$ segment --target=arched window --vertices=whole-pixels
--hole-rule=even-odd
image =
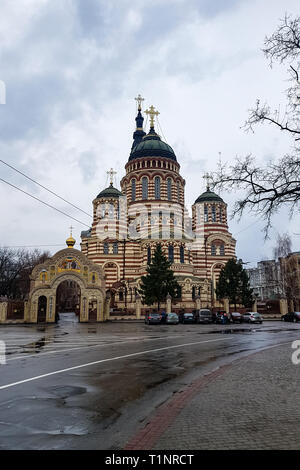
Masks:
[[[136,179],[132,179],[131,182],[131,197],[132,201],[135,201],[136,197]]]
[[[192,299],[195,299],[196,295],[196,289],[194,285],[192,288]]]
[[[113,219],[114,217],[114,208],[113,204],[109,204],[109,219]]]
[[[214,256],[216,255],[216,246],[217,245],[213,244],[211,246],[211,255]]]
[[[177,185],[177,199],[179,203],[180,201],[180,184],[178,180]]]
[[[222,208],[220,205],[219,212],[219,219],[221,223],[222,221]]]
[[[184,247],[182,244],[180,247],[180,263],[184,263]]]
[[[173,179],[169,178],[167,180],[167,198],[170,202],[172,199],[172,180]]]
[[[113,245],[113,252],[114,254],[118,254],[118,242],[114,242]]]
[[[208,222],[208,208],[206,204],[204,206],[204,222]]]
[[[225,248],[223,244],[221,245],[220,246],[220,255],[223,256],[225,255]]]
[[[103,253],[105,254],[109,254],[109,245],[106,241],[103,245]]]
[[[150,264],[151,264],[151,247],[149,246],[147,250],[147,263]]]
[[[212,222],[216,222],[216,209],[214,205],[212,207]]]
[[[168,255],[169,261],[173,263],[174,261],[174,249],[173,245],[169,245],[168,248]]]
[[[159,176],[156,176],[155,179],[155,199],[160,199],[161,197],[161,180]]]
[[[148,199],[148,179],[147,177],[143,177],[142,180],[142,199]]]

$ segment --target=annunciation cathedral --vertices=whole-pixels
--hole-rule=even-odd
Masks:
[[[156,244],[160,243],[166,256],[172,264],[172,268],[181,288],[176,299],[168,299],[172,304],[172,311],[178,312],[183,308],[190,310],[202,307],[218,305],[215,294],[215,288],[220,270],[230,258],[235,257],[235,241],[228,230],[227,217],[227,205],[218,195],[211,191],[208,182],[206,190],[194,201],[191,218],[185,208],[185,181],[180,173],[180,165],[172,147],[164,142],[156,130],[155,120],[159,112],[152,106],[144,112],[149,116],[150,129],[147,134],[144,129],[144,119],[141,105],[143,100],[139,95],[137,99],[138,107],[136,119],[136,129],[133,135],[133,142],[123,177],[120,183],[121,191],[114,187],[112,169],[110,186],[100,192],[93,201],[93,223],[91,229],[81,233],[81,251],[92,262],[102,267],[104,272],[107,295],[111,298],[110,306],[111,312],[134,313],[139,296],[138,291],[141,276],[146,274],[147,265],[151,260]],[[142,305],[142,313],[149,309],[147,305]]]

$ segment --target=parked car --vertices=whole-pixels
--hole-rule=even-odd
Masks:
[[[179,316],[179,322],[182,323],[195,323],[195,318],[193,313],[180,313]]]
[[[231,312],[231,321],[234,323],[242,323],[243,319],[243,317],[241,313],[237,312]]]
[[[215,314],[214,322],[217,324],[226,324],[230,323],[229,315],[224,311],[220,311]]]
[[[179,319],[177,314],[172,312],[167,314],[166,323],[169,324],[177,324],[179,323]]]
[[[259,313],[255,312],[245,312],[247,313],[243,314],[243,320],[244,322],[253,323],[258,323],[262,324],[263,320],[263,318]]]
[[[152,313],[147,313],[145,316],[145,324],[156,324],[161,323],[161,315],[155,312],[150,312]]]
[[[213,318],[212,313],[209,309],[201,309],[196,312],[196,323],[211,323],[213,322]]]
[[[300,321],[300,312],[290,312],[286,314],[281,316],[281,320],[283,321],[292,322],[296,322]]]

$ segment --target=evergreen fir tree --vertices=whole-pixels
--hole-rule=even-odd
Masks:
[[[170,294],[171,297],[175,297],[180,289],[180,287],[174,276],[174,274],[171,268],[171,264],[163,253],[161,245],[159,243],[156,247],[155,251],[150,263],[147,268],[147,276],[142,276],[140,290],[144,304],[151,305],[156,302],[159,310],[161,302],[166,300],[167,295]]]
[[[237,303],[241,303],[247,307],[251,306],[253,299],[252,295],[254,290],[250,288],[249,279],[248,275],[245,269],[243,269],[242,260],[237,261],[234,259],[230,259],[222,269],[220,273],[219,279],[217,283],[216,290],[216,295],[219,300],[226,298],[228,298],[230,303],[235,305],[235,310]]]

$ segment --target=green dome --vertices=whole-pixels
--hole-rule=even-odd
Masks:
[[[207,191],[203,193],[196,199],[195,204],[201,202],[224,202],[222,198],[215,193],[209,190],[207,190]]]
[[[118,198],[123,195],[119,190],[115,188],[112,185],[102,191],[98,194],[97,199],[102,198],[109,198],[116,197]]]
[[[142,141],[133,147],[130,155],[129,160],[130,161],[137,158],[144,157],[150,157],[154,156],[157,157],[164,157],[169,158],[177,162],[175,154],[172,148],[166,143],[162,141],[158,135],[154,132],[150,133],[144,137]]]

